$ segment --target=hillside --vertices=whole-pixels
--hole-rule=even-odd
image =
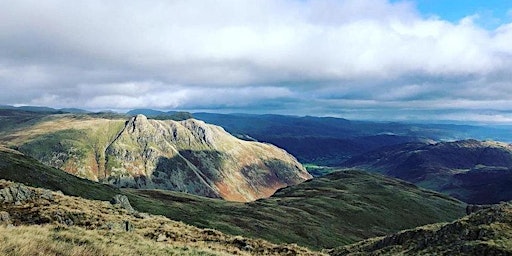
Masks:
[[[419,143],[411,143],[388,147],[355,157],[343,163],[343,167],[352,168],[359,168],[374,171],[415,183],[419,186],[445,193],[468,203],[486,204],[512,200],[512,148],[509,144],[494,142],[485,142],[473,140],[465,140],[453,142],[442,142],[433,144]]]
[[[46,164],[66,171],[80,177],[112,184],[118,187],[126,187],[150,189],[165,189],[236,201],[248,201],[270,196],[277,189],[302,182],[311,177],[295,158],[284,151],[272,145],[236,139],[221,128],[193,119],[180,121],[168,120],[148,120],[145,116],[139,115],[126,120],[122,116],[82,115],[49,115],[32,122],[19,125],[11,129],[5,129],[0,132],[0,143],[16,149]]]
[[[509,203],[504,203],[499,205],[495,205],[472,214],[450,223],[431,225],[404,231],[384,237],[366,240],[356,244],[339,248],[329,251],[329,254],[338,256],[345,255],[463,255],[512,255],[512,205]]]
[[[130,190],[130,192],[160,201],[169,208],[161,209],[161,214],[174,216],[178,219],[202,227],[211,227],[234,234],[245,234],[249,236],[262,238],[274,242],[295,243],[313,248],[330,248],[355,242],[360,240],[430,223],[452,220],[464,215],[464,203],[432,191],[423,190],[402,181],[360,171],[342,171],[279,190],[272,197],[248,203],[226,203],[211,199],[206,200],[198,197],[190,197],[184,198],[175,192],[148,190]],[[174,215],[171,211],[177,211],[182,213]],[[191,215],[185,214],[186,211],[193,211]]]
[[[313,248],[330,248],[347,244],[367,238],[429,223],[454,220],[464,214],[464,206],[461,202],[433,192],[419,189],[410,184],[381,176],[358,171],[340,172],[280,190],[273,197],[248,203],[238,203],[164,190],[153,190],[119,189],[115,187],[79,178],[57,169],[45,166],[31,158],[4,148],[0,153],[0,178],[11,180],[33,186],[62,191],[64,194],[105,201],[118,194],[126,195],[135,209],[153,214],[164,215],[171,219],[206,228],[213,228],[229,234],[266,239],[276,243],[295,243]]]
[[[276,245],[262,240],[250,239],[239,236],[230,236],[211,229],[201,229],[168,219],[162,216],[151,215],[127,210],[127,206],[113,201],[92,201],[65,195],[47,190],[33,188],[0,179],[0,255],[235,255],[281,255],[285,254],[296,255],[320,255],[321,253],[313,252],[295,245]]]

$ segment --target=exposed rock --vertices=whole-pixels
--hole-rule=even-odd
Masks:
[[[39,198],[45,199],[49,201],[55,200],[54,199],[53,192],[49,190],[41,190],[41,193],[39,194]],[[62,194],[62,192],[59,193]]]
[[[251,201],[272,195],[277,189],[300,183],[312,177],[296,159],[285,151],[269,144],[239,140],[221,128],[195,119],[189,119],[181,121],[149,119],[142,115],[138,115],[129,119],[108,119],[92,117],[59,116],[32,126],[28,125],[16,133],[6,137],[0,136],[0,142],[14,147],[44,163],[63,170],[80,177],[111,184],[120,187],[148,189],[163,189],[234,201]]]
[[[123,223],[123,227],[124,231],[129,232],[133,231],[134,229],[134,228],[133,224],[129,221],[124,221]]]
[[[488,209],[493,207],[493,205],[476,205],[470,204],[466,206],[466,214],[471,214],[475,212],[477,212],[484,209]]]
[[[381,238],[371,239],[329,251],[330,255],[512,255],[512,247],[509,245],[512,240],[512,205],[505,203],[504,204],[487,206],[473,213],[454,222],[445,224],[435,224],[401,232]]]
[[[10,216],[8,212],[4,211],[0,211],[0,224],[5,223],[9,223],[10,221]]]
[[[136,211],[136,212],[133,213],[133,216],[140,219],[146,219],[151,217],[150,214]]]
[[[12,203],[19,204],[27,200],[33,199],[35,197],[35,193],[27,187],[21,184],[15,184],[2,189],[0,189],[0,202],[8,203]]]
[[[235,201],[250,201],[272,195],[277,189],[302,182],[311,177],[298,161],[283,150],[267,144],[239,140],[225,131],[221,127],[210,125],[198,120],[190,119],[184,121],[158,120],[148,120],[144,115],[138,115],[128,121],[125,128],[113,142],[106,148],[108,182],[120,187],[130,187],[148,189],[164,189],[190,193],[215,198],[222,198]]]
[[[131,205],[127,196],[118,194],[113,197],[110,202],[113,205],[119,205],[124,209],[128,210],[129,212],[133,212],[135,211]]]

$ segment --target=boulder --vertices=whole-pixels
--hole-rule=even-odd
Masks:
[[[11,222],[10,221],[10,217],[9,213],[4,211],[0,211],[0,224],[7,223]]]
[[[35,196],[35,192],[27,187],[21,184],[15,184],[8,187],[1,189],[0,190],[0,202],[7,203],[12,203],[19,204],[23,202],[34,198]]]
[[[118,194],[113,197],[110,202],[113,205],[120,205],[121,207],[122,208],[127,210],[130,212],[135,212],[128,199],[127,196]]]

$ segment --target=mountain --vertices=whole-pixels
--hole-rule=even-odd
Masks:
[[[7,255],[229,255],[280,255],[284,253],[294,255],[323,255],[295,245],[277,245],[261,240],[227,235],[213,229],[201,229],[168,219],[164,217],[133,211],[124,196],[117,196],[109,202],[88,200],[78,197],[72,197],[48,190],[30,187],[17,183],[0,180],[0,255]]]
[[[387,147],[355,157],[343,163],[343,167],[364,169],[381,173],[415,183],[419,186],[445,193],[468,203],[486,204],[512,200],[512,157],[512,146],[505,143],[486,141],[464,140],[452,142],[443,142],[431,144],[427,143],[411,143]]]
[[[199,113],[193,113],[193,116],[210,123],[222,126],[229,132],[240,138],[246,137],[260,141],[271,143],[286,150],[297,158],[300,162],[321,165],[337,166],[342,162],[353,156],[368,152],[384,146],[396,145],[408,142],[422,142],[446,140],[458,140],[471,138],[487,140],[512,141],[510,127],[501,127],[447,124],[423,124],[388,122],[354,121],[341,118],[326,117],[271,115],[227,114]]]
[[[189,119],[194,118],[192,114],[188,112],[180,111],[171,111],[165,112],[157,110],[147,109],[135,109],[127,112],[127,114],[131,116],[142,115],[152,119],[164,120],[168,120],[181,121]]]
[[[338,256],[345,255],[463,255],[512,255],[512,206],[509,202],[492,206],[450,223],[430,225],[389,235],[385,237],[369,239],[355,244],[339,248],[329,251],[329,254]]]
[[[89,199],[108,201],[117,194],[126,195],[135,210],[161,215],[199,227],[216,229],[229,234],[264,239],[277,243],[294,243],[312,248],[332,248],[375,236],[389,234],[403,229],[416,227],[420,225],[445,221],[451,221],[464,215],[464,204],[447,196],[418,188],[406,182],[378,175],[360,171],[347,171],[339,172],[279,190],[274,196],[247,203],[232,202],[166,190],[152,190],[122,189],[80,178],[60,170],[42,164],[34,159],[10,149],[0,148],[0,178],[20,182],[32,186],[61,191],[66,195],[78,196]]]
[[[181,121],[165,120],[149,120],[141,114],[128,120],[116,115],[106,116],[97,114],[83,115],[66,115],[48,115],[27,124],[21,124],[12,129],[8,129],[0,132],[0,142],[33,157],[46,164],[66,171],[80,177],[112,184],[118,187],[128,187],[152,189],[166,189],[237,201],[249,201],[272,195],[279,188],[303,182],[311,177],[303,167],[290,155],[283,150],[268,144],[244,141],[235,138],[221,128],[193,119]]]
[[[48,107],[40,106],[21,106],[17,107],[8,105],[0,105],[0,110],[16,110],[33,112],[52,113],[89,113],[89,111],[81,109],[75,108],[67,108],[57,109]]]

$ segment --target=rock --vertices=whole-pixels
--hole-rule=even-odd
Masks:
[[[10,217],[9,213],[4,211],[0,211],[0,224],[3,223],[9,223],[10,221]]]
[[[133,224],[128,221],[124,221],[123,223],[123,227],[124,231],[129,232],[134,230],[135,229],[133,225]]]
[[[122,195],[118,194],[113,197],[110,202],[113,205],[119,205],[124,209],[128,210],[130,212],[135,212],[128,199],[125,195]]]
[[[476,205],[470,204],[466,206],[466,213],[467,215],[471,214],[475,212],[482,211],[480,210],[492,208],[493,205]]]
[[[53,201],[54,199],[54,197],[52,191],[48,190],[41,190],[43,191],[39,194],[39,198],[45,199],[49,201]]]
[[[21,184],[15,184],[8,187],[1,189],[0,190],[0,202],[7,203],[12,203],[19,204],[23,202],[34,198],[35,196],[35,192],[31,190],[27,187]]]
[[[139,212],[136,212],[132,215],[135,217],[141,219],[145,219],[150,218],[150,214],[146,213]]]
[[[162,242],[168,240],[167,236],[164,234],[159,234],[156,240],[158,242]]]

